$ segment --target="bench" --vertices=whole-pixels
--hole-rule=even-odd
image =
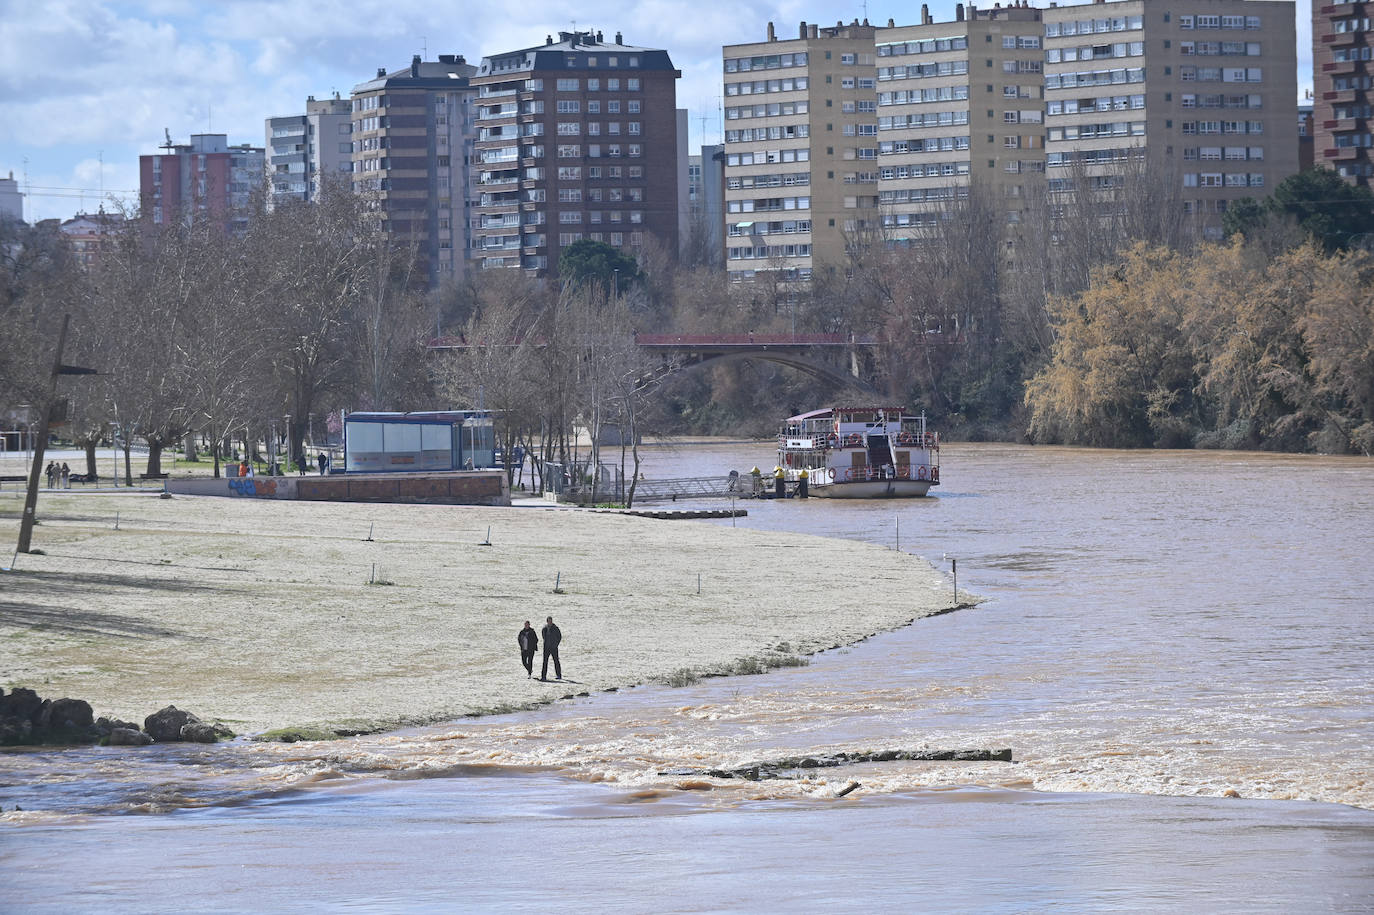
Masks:
[[[69,478],[70,483],[76,483],[87,484],[100,482],[98,474],[88,474],[72,473]]]
[[[27,482],[27,475],[0,475],[0,483],[13,482]]]
[[[140,480],[164,480],[168,478],[168,473],[164,472],[155,474],[145,473],[140,473],[139,476]]]

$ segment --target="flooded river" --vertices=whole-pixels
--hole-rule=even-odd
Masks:
[[[187,905],[187,882],[209,907],[248,910],[304,907],[508,909],[536,901],[573,909],[749,910],[859,908],[1350,910],[1374,909],[1374,461],[1210,452],[1149,453],[950,444],[935,498],[900,502],[752,501],[739,525],[857,539],[921,555],[984,599],[980,605],[816,656],[807,668],[602,694],[533,712],[320,745],[185,747],[10,754],[0,758],[0,806],[49,812],[0,824],[0,873],[8,904],[30,911]],[[884,762],[794,772],[784,779],[719,781],[681,773],[840,750],[1012,748],[1016,763]],[[767,444],[649,448],[646,474],[667,479],[773,466]],[[835,568],[834,612],[866,600],[863,568]]]

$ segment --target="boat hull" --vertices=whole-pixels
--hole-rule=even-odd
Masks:
[[[912,480],[893,479],[889,480],[867,480],[814,485],[809,487],[808,495],[819,498],[854,499],[912,498],[926,497],[933,482],[926,480]]]

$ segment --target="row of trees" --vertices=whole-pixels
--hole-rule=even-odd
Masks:
[[[72,404],[66,432],[91,455],[112,426],[122,431],[128,471],[128,445],[137,437],[149,447],[147,473],[160,473],[162,452],[196,433],[208,441],[218,469],[223,442],[241,438],[249,449],[281,429],[289,457],[301,456],[311,416],[344,404],[384,409],[401,406],[415,381],[423,382],[425,332],[434,326],[432,302],[418,289],[415,252],[389,240],[364,200],[339,190],[315,205],[289,204],[258,212],[242,237],[228,237],[205,221],[160,229],[133,218],[103,248],[98,265],[82,270],[55,228],[7,225],[0,316],[9,332],[0,343],[0,401],[39,404],[55,326],[64,312],[73,315],[66,361],[97,368],[101,375],[67,383],[64,393]]]
[[[1105,174],[1070,168],[1052,184],[1029,181],[1012,201],[975,181],[898,244],[880,224],[851,230],[844,263],[822,267],[805,288],[766,268],[750,283],[732,283],[717,266],[690,263],[651,245],[636,258],[590,241],[564,252],[561,281],[552,284],[509,271],[475,271],[437,292],[424,291],[415,251],[388,238],[366,200],[333,188],[318,205],[287,205],[256,213],[245,236],[230,239],[204,225],[156,230],[133,219],[91,272],[80,269],[55,226],[0,228],[0,403],[36,403],[41,395],[54,328],[64,311],[74,314],[67,361],[97,367],[106,375],[66,382],[76,405],[67,430],[92,447],[114,422],[148,443],[150,472],[159,472],[161,451],[197,432],[219,458],[225,440],[264,441],[281,421],[289,457],[299,455],[313,415],[344,408],[403,409],[466,405],[499,410],[502,444],[567,464],[577,459],[574,431],[616,426],[625,431],[771,433],[778,417],[843,396],[811,378],[761,362],[736,363],[684,375],[645,365],[633,344],[633,332],[834,332],[876,336],[882,344],[863,364],[868,378],[957,435],[1114,445],[1238,445],[1273,448],[1367,450],[1367,399],[1351,366],[1370,339],[1366,300],[1357,296],[1369,264],[1341,250],[1374,239],[1374,198],[1323,171],[1290,178],[1268,201],[1233,207],[1226,224],[1239,240],[1225,247],[1199,245],[1185,220],[1178,175],[1142,157]],[[436,359],[426,343],[441,328],[466,344]]]

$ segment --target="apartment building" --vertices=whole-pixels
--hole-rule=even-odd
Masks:
[[[329,177],[346,180],[351,171],[351,103],[336,93],[332,99],[316,100],[314,96],[307,97],[305,114],[267,118],[265,124],[266,165],[269,188],[268,205],[289,200],[313,201],[319,197],[321,182]]]
[[[766,271],[788,280],[807,281],[817,266],[841,264],[847,240],[876,227],[878,218],[877,169],[877,110],[874,27],[857,21],[828,28],[801,21],[796,38],[780,40],[769,22],[766,41],[723,47],[725,135],[725,225],[726,269],[732,281],[746,280]]]
[[[263,183],[265,152],[263,148],[244,144],[229,146],[226,134],[193,134],[187,144],[174,144],[169,137],[162,147],[166,152],[140,156],[140,200],[143,213],[156,225],[171,225],[179,221],[189,224],[208,219],[228,232],[239,233],[247,229],[251,196]]]
[[[94,214],[81,213],[61,223],[60,230],[68,239],[76,259],[88,271],[99,265],[106,245],[113,246],[116,237],[125,224],[125,217],[120,213],[106,213],[102,207]]]
[[[1203,238],[1220,239],[1222,214],[1237,198],[1266,196],[1280,180],[1298,171],[1298,154],[1294,6],[1291,0],[1120,0],[1045,9],[1045,68],[1046,168],[1051,193],[1081,190],[1073,185],[1088,180],[1098,192],[1127,181],[1145,162],[1147,179],[1177,182],[1183,206]]]
[[[935,23],[923,4],[920,25],[886,27],[877,33],[878,185],[884,240],[901,244],[935,228],[941,209],[966,196],[974,175],[1006,210],[1008,221],[1019,221],[1026,199],[1026,181],[1041,181],[1044,170],[1043,39],[1040,10],[1021,3],[981,10],[957,4],[954,22]]]
[[[1374,53],[1369,40],[1373,3],[1362,0],[1335,0],[1329,3],[1312,0],[1312,26],[1314,81],[1313,142],[1315,163],[1334,169],[1350,183],[1369,186],[1374,178],[1374,139]]]
[[[24,211],[24,194],[19,191],[19,185],[11,170],[7,178],[0,178],[0,219],[8,219],[18,221],[23,221]]]
[[[379,68],[375,79],[354,87],[351,96],[351,134],[352,181],[355,192],[374,196],[383,214],[385,228],[395,239],[414,245],[431,287],[457,278],[468,269],[472,219],[476,200],[475,172],[472,166],[476,91],[469,82],[478,70],[460,55],[439,55],[438,61],[424,61],[417,54],[408,67],[391,73]]]
[[[475,252],[485,268],[519,268],[556,276],[560,251],[582,239],[603,242],[635,254],[653,238],[670,251],[678,251],[680,175],[676,81],[680,76],[666,51],[626,45],[620,32],[609,43],[602,32],[576,31],[550,36],[539,46],[484,57],[472,84],[478,91],[476,159],[480,192]]]
[[[687,236],[688,256],[693,262],[721,266],[723,253],[724,199],[724,184],[723,169],[726,149],[723,144],[702,145],[699,155],[690,155],[688,170]]]

